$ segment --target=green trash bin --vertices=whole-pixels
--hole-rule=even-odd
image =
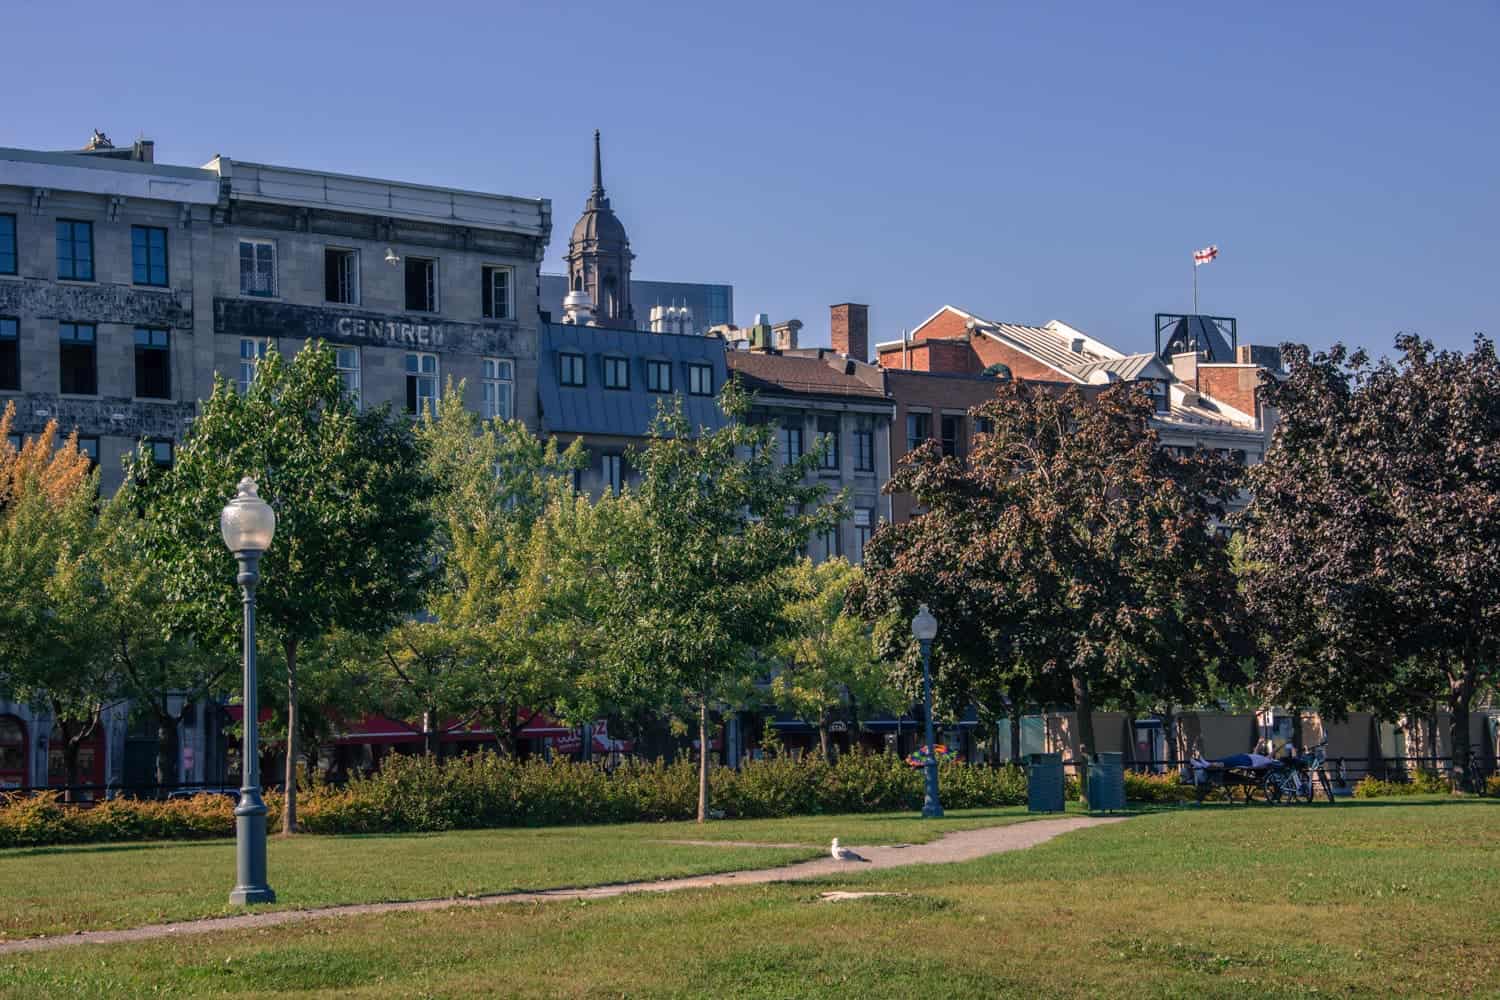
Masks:
[[[1065,807],[1065,787],[1062,757],[1061,753],[1038,753],[1029,755],[1027,767],[1028,797],[1028,812],[1062,812]]]
[[[1123,811],[1125,807],[1125,792],[1123,774],[1123,755],[1119,753],[1099,753],[1088,765],[1089,807],[1091,811]]]

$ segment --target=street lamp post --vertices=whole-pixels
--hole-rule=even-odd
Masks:
[[[938,622],[923,603],[911,623],[912,633],[919,643],[922,655],[925,711],[925,732],[928,756],[925,766],[925,792],[922,812],[923,818],[942,818],[943,812],[939,799],[938,768],[933,720],[933,704],[930,665],[931,644],[936,635]]]
[[[230,895],[231,904],[274,903],[275,893],[267,884],[266,809],[261,793],[257,728],[258,716],[255,627],[255,592],[259,577],[259,560],[272,542],[276,520],[274,510],[258,496],[256,482],[248,476],[239,482],[236,496],[222,509],[220,525],[222,537],[239,564],[237,579],[243,594],[243,724],[242,785],[236,810],[237,883]]]

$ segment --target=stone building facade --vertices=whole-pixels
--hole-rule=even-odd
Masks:
[[[466,405],[485,416],[516,416],[537,427],[538,272],[551,231],[551,202],[242,162],[220,155],[201,168],[157,164],[150,141],[116,149],[98,133],[86,150],[57,152],[0,149],[0,406],[16,405],[15,446],[53,420],[97,461],[105,494],[119,487],[127,457],[141,447],[148,459],[166,464],[217,375],[243,387],[270,346],[289,356],[315,337],[335,348],[341,375],[362,404],[417,412],[459,381],[466,382]],[[33,707],[0,701],[0,786],[46,784],[55,774],[51,719]],[[84,759],[86,784],[147,783],[155,754],[154,735],[130,730],[128,706],[112,706]],[[215,706],[203,706],[177,733],[179,780],[212,783],[223,779],[225,748]]]
[[[150,142],[117,151],[106,143],[72,153],[0,149],[0,401],[15,400],[19,435],[37,433],[52,418],[96,457],[106,493],[119,485],[125,457],[144,441],[154,459],[165,463],[217,373],[242,386],[269,345],[288,355],[316,336],[338,348],[340,368],[363,404],[417,410],[451,382],[467,381],[469,406],[488,415],[516,415],[534,425],[539,266],[552,228],[550,202],[240,162],[221,155],[200,169],[156,164]]]

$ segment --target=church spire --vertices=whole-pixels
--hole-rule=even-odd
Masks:
[[[602,173],[600,143],[600,131],[595,128],[594,133],[593,187],[590,197],[596,201],[605,198],[605,193],[602,181]]]

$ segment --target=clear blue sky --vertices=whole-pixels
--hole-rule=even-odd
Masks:
[[[546,269],[554,271],[589,187],[589,134],[604,131],[606,184],[632,239],[639,278],[733,282],[740,322],[758,311],[802,319],[813,342],[826,342],[828,303],[869,302],[875,339],[891,339],[948,301],[998,320],[1037,323],[1056,317],[1128,349],[1149,346],[1152,313],[1190,307],[1191,250],[1214,242],[1223,256],[1201,270],[1203,311],[1238,315],[1244,341],[1350,342],[1387,350],[1396,331],[1417,331],[1447,346],[1467,346],[1475,330],[1500,333],[1500,170],[1500,6],[1490,3],[1223,4],[887,4],[453,3],[46,3],[16,0],[5,16],[6,88],[0,145],[55,149],[81,145],[95,126],[122,142],[142,133],[156,140],[160,161],[199,164],[211,154],[553,199],[555,231]]]

